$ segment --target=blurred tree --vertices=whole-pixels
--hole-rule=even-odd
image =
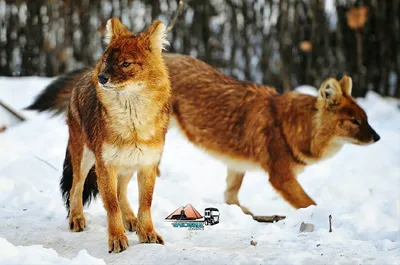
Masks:
[[[288,91],[301,84],[319,86],[322,80],[330,76],[340,78],[344,73],[353,76],[354,96],[364,96],[368,90],[373,90],[383,95],[400,97],[400,0],[242,0],[187,0],[183,11],[169,37],[171,44],[169,51],[192,55],[218,68],[225,73],[241,79],[246,79],[276,87],[280,91]],[[104,47],[102,41],[106,19],[116,15],[134,31],[138,32],[150,24],[152,20],[159,19],[168,24],[178,6],[179,0],[38,0],[0,0],[0,74],[8,76],[29,75],[40,75],[51,76],[86,65],[92,64],[96,61]]]

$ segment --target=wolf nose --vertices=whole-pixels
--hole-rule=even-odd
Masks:
[[[109,81],[109,77],[104,74],[100,74],[99,76],[98,74],[98,79],[99,83],[103,84],[103,85],[107,83]]]
[[[376,142],[380,140],[380,136],[376,133],[374,133],[373,138],[374,142]]]

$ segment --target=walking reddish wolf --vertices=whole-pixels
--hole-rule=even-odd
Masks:
[[[63,175],[60,185],[69,214],[69,227],[74,232],[82,231],[86,225],[83,209],[83,205],[99,192],[107,212],[108,228],[108,243],[109,251],[120,252],[129,247],[124,228],[137,232],[140,242],[147,243],[163,243],[163,239],[154,229],[150,211],[157,170],[162,153],[169,120],[171,89],[167,71],[161,52],[166,43],[165,34],[166,27],[160,22],[156,21],[144,32],[136,35],[128,30],[116,17],[107,22],[106,48],[95,68],[89,69],[83,73],[76,72],[72,73],[73,85],[66,79],[58,81],[66,85],[67,90],[64,94],[52,90],[59,100],[68,98],[69,105],[67,116],[67,122],[69,129],[69,140],[64,165]],[[127,197],[127,186],[134,172],[138,170],[139,202],[138,218],[136,217],[129,204]],[[88,174],[93,166],[95,170]]]
[[[226,164],[228,169],[225,196],[226,203],[239,205],[245,213],[252,214],[249,210],[239,204],[238,195],[246,170],[260,169],[269,174],[269,181],[288,203],[297,209],[316,204],[306,193],[297,180],[297,176],[306,166],[330,157],[339,151],[346,142],[361,145],[367,145],[378,141],[381,137],[369,126],[367,115],[351,96],[352,82],[351,77],[345,76],[340,80],[329,78],[321,84],[317,97],[291,92],[280,95],[272,88],[258,84],[240,81],[223,74],[207,64],[189,56],[174,54],[163,54],[169,70],[172,89],[172,116],[183,133],[191,142]],[[47,97],[51,93],[45,90],[36,100],[30,109],[59,111],[65,109],[66,101],[59,98],[68,94],[69,86],[56,84],[57,80],[53,83],[57,88],[51,99]],[[89,70],[82,69],[81,74]]]

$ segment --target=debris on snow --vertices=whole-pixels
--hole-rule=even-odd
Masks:
[[[310,223],[306,223],[302,222],[300,226],[300,232],[313,232],[314,230],[314,225]]]

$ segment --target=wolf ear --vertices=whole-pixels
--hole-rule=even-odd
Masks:
[[[111,41],[119,37],[123,36],[132,35],[133,33],[129,31],[127,27],[121,23],[121,21],[117,18],[115,17],[108,20],[106,26],[106,31],[104,41],[107,45],[111,43]]]
[[[166,27],[162,22],[158,21],[154,21],[147,29],[143,34],[143,35],[149,42],[150,49],[156,51],[160,51],[165,50],[169,43],[167,40],[167,36]]]
[[[321,102],[325,102],[329,105],[337,103],[337,101],[341,98],[343,94],[342,93],[341,87],[339,83],[336,79],[332,78],[329,78],[322,84],[319,90],[318,95],[318,100]]]
[[[344,75],[340,81],[339,82],[339,83],[341,87],[343,92],[349,94],[347,95],[351,95],[352,89],[352,78],[346,75]]]

